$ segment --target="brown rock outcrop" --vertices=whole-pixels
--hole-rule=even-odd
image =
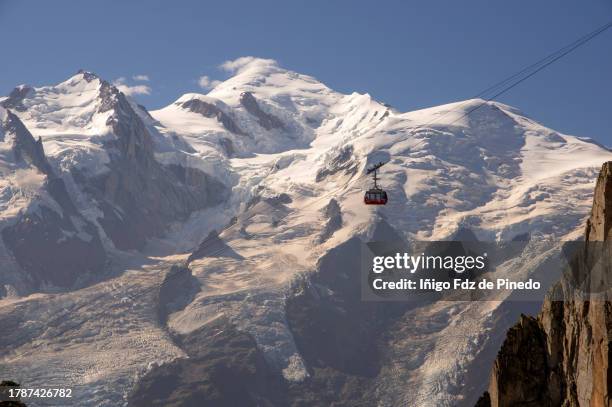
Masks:
[[[550,291],[537,318],[522,316],[520,322],[510,329],[493,367],[488,391],[491,407],[523,406],[602,407],[612,406],[612,372],[610,368],[612,357],[611,345],[612,329],[612,304],[605,290],[610,286],[610,247],[612,223],[612,161],[603,165],[597,181],[591,214],[586,226],[585,243],[572,259],[571,272],[567,273]]]

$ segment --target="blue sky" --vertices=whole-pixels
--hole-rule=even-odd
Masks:
[[[125,77],[125,84],[150,93],[134,96],[151,109],[168,104],[185,92],[200,91],[197,79],[206,74],[212,80],[224,79],[226,74],[217,67],[224,61],[247,55],[276,59],[283,67],[314,76],[334,89],[344,92],[365,92],[404,111],[465,99],[612,19],[612,0],[498,0],[349,1],[342,0],[314,1],[115,1],[56,1],[0,0],[0,36],[2,40],[0,94],[7,94],[16,84],[25,83],[37,86],[62,81],[81,68],[93,71],[110,81]],[[538,121],[565,133],[591,137],[612,146],[612,29],[503,96],[500,100],[517,107]],[[149,81],[136,81],[134,75],[147,75]]]

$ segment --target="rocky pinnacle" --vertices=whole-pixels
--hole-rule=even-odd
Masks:
[[[569,407],[603,407],[612,406],[612,373],[610,369],[611,358],[612,304],[607,295],[587,298],[579,297],[575,289],[577,276],[589,275],[590,279],[583,281],[583,287],[593,288],[593,274],[597,275],[597,284],[607,284],[609,279],[606,266],[596,269],[604,271],[598,274],[593,272],[592,264],[608,264],[610,256],[603,242],[609,241],[612,222],[612,161],[603,164],[596,184],[591,214],[586,226],[584,249],[577,253],[578,259],[583,266],[574,266],[572,276],[565,275],[550,291],[537,318],[521,316],[520,322],[510,329],[494,364],[491,374],[488,392],[479,401],[478,406]]]

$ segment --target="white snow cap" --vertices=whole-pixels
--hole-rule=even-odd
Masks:
[[[6,109],[1,106],[0,107],[0,122],[2,122],[6,119],[7,115],[7,113]]]

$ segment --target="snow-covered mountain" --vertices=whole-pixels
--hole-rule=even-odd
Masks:
[[[270,59],[242,58],[234,63],[235,74],[205,95],[190,92],[160,110],[149,112],[96,75],[82,71],[62,83],[37,89],[22,85],[0,101],[2,188],[0,192],[2,277],[1,326],[15,327],[0,339],[4,352],[0,365],[13,379],[28,385],[74,385],[78,405],[113,405],[128,400],[135,405],[154,405],[153,396],[166,403],[196,394],[200,400],[218,396],[218,405],[266,400],[275,405],[340,405],[423,406],[470,405],[487,384],[478,378],[480,364],[493,359],[499,341],[520,310],[501,302],[439,303],[421,307],[359,302],[359,241],[399,239],[445,239],[467,228],[482,240],[530,239],[526,252],[547,254],[559,249],[541,242],[578,238],[590,207],[595,178],[602,162],[612,159],[612,153],[594,142],[547,129],[511,106],[474,99],[402,114],[366,94],[341,95],[309,76],[285,70]],[[363,192],[370,184],[364,168],[379,161],[386,161],[381,182],[391,198],[383,209],[363,206]],[[160,395],[150,390],[174,376],[177,390]],[[239,388],[231,396],[222,389],[229,377]],[[215,369],[215,361],[227,365],[228,377]],[[534,264],[517,264],[528,272]],[[127,355],[117,364],[117,352]]]
[[[19,216],[7,219],[8,228],[3,229],[3,241],[29,279],[31,286],[72,287],[89,274],[103,272],[106,251],[142,248],[147,238],[164,234],[169,222],[186,218],[193,211],[223,201],[227,193],[223,185],[202,172],[176,164],[162,165],[155,158],[153,136],[139,116],[147,114],[112,86],[91,73],[82,71],[58,85],[36,88],[21,86],[0,102],[8,115],[4,125],[16,139],[37,139],[36,154],[40,163],[30,160],[37,169],[40,185],[45,184],[51,197],[64,211],[55,217],[49,200],[34,193],[32,199],[7,206],[10,211],[20,210]],[[6,191],[8,198],[23,195],[11,185]],[[81,262],[74,261],[80,252],[84,257]],[[14,272],[11,278],[18,280]]]

